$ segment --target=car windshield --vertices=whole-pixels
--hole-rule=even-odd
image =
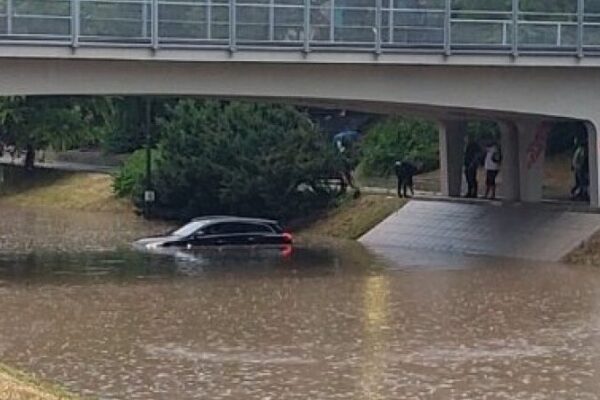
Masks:
[[[183,226],[172,232],[172,235],[182,237],[189,236],[208,224],[208,221],[193,221]]]

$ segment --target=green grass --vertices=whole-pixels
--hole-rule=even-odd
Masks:
[[[303,234],[307,234],[323,236],[328,236],[345,239],[356,240],[366,233],[382,221],[388,216],[399,209],[405,204],[404,200],[395,197],[382,195],[364,195],[356,199],[347,199],[337,208],[327,213],[318,220],[300,232]]]
[[[78,400],[80,398],[69,393],[56,385],[42,381],[32,376],[4,365],[0,363],[0,398],[14,400]]]
[[[56,208],[81,211],[124,212],[133,212],[133,206],[126,200],[117,198],[114,194],[112,188],[113,176],[96,173],[74,172],[65,172],[39,169],[28,174],[20,168],[11,167],[6,174],[5,182],[0,188],[0,202],[7,204],[25,207],[46,208]]]

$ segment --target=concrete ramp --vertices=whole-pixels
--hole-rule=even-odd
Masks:
[[[558,261],[600,229],[600,214],[566,212],[516,205],[503,206],[491,204],[469,204],[435,201],[411,201],[403,208],[389,217],[360,239],[362,243],[375,252],[387,257],[393,257],[395,248],[400,255],[403,249],[420,250],[425,256],[428,252],[443,253],[452,253],[551,261]]]

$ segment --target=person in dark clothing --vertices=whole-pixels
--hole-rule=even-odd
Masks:
[[[411,196],[414,196],[413,177],[417,172],[417,167],[412,163],[408,161],[396,161],[395,166],[395,173],[397,177],[397,191],[398,197],[409,197],[406,190],[410,188]]]
[[[482,152],[481,148],[477,142],[469,137],[465,151],[464,164],[464,171],[467,184],[468,187],[466,197],[469,198],[477,198],[478,192],[477,172],[482,158]]]
[[[589,166],[587,144],[576,138],[575,145],[575,149],[572,160],[571,168],[574,173],[575,185],[571,191],[571,196],[572,200],[580,200],[585,201],[589,200]]]

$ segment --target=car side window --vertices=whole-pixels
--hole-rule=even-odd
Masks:
[[[273,233],[273,230],[269,227],[265,225],[261,224],[247,224],[248,226],[249,232],[258,233]]]
[[[212,235],[225,234],[232,234],[255,233],[273,233],[272,229],[267,226],[262,224],[248,223],[238,223],[231,222],[227,223],[221,223],[215,224],[210,226],[205,229],[206,234]]]
[[[207,235],[214,235],[221,234],[222,232],[222,226],[225,224],[217,223],[219,224],[214,224],[207,227],[204,230]]]

